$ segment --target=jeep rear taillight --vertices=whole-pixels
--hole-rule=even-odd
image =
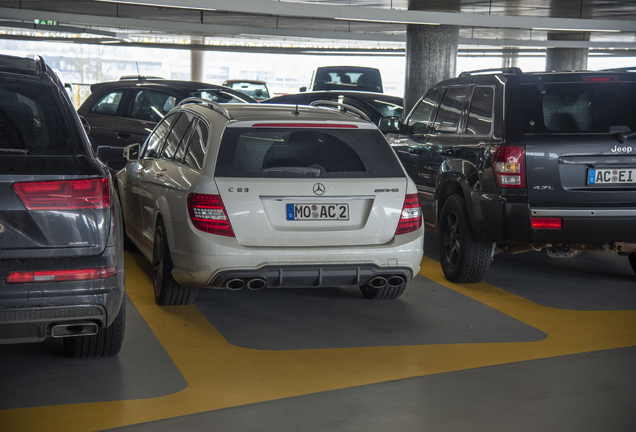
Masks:
[[[422,225],[422,215],[419,197],[418,194],[406,194],[405,200],[398,225],[396,230],[395,235],[404,234],[418,230]]]
[[[107,178],[90,179],[28,182],[14,183],[13,188],[27,209],[32,210],[66,210],[89,209],[100,209],[110,207],[109,183]]]
[[[188,195],[187,201],[188,211],[192,222],[195,227],[202,231],[214,234],[233,237],[235,236],[221,198],[220,195],[197,194],[193,193]]]
[[[519,146],[512,146],[508,147],[500,146],[495,146],[493,149],[493,167],[497,183],[501,187],[515,187],[517,188],[524,187],[524,158],[525,152],[523,147]]]

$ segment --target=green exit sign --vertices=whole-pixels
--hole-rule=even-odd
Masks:
[[[35,19],[34,21],[36,25],[57,25],[57,22],[52,20],[45,20]]]

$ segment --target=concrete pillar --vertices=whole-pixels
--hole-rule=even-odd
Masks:
[[[581,70],[587,70],[587,65],[589,50],[588,48],[548,48],[546,55],[546,71]],[[548,40],[562,40],[589,41],[589,33],[585,32],[554,32],[548,34]]]
[[[191,81],[200,82],[204,82],[204,59],[205,51],[201,50],[191,49],[190,53]],[[203,45],[203,37],[191,37],[191,45]]]
[[[408,113],[420,97],[431,87],[438,82],[456,76],[456,69],[458,48],[459,26],[443,25],[430,25],[408,24],[407,29],[406,52],[406,68],[404,102],[404,112]]]
[[[502,68],[518,67],[519,51],[517,48],[502,48]]]

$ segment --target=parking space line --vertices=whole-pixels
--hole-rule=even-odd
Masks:
[[[152,293],[149,266],[142,264],[143,257],[126,252],[126,263],[128,295],[188,382],[188,387],[178,393],[151,399],[119,401],[19,409],[0,411],[0,421],[4,431],[30,430],[64,431],[89,431],[128,425],[258,402],[407,378],[536,359],[636,345],[636,311],[569,311],[542,306],[485,283],[460,285],[446,281],[437,262],[428,258],[423,259],[421,275],[549,334],[546,339],[535,342],[488,343],[270,351],[242,348],[230,344],[223,337],[194,306],[174,307],[157,307]]]

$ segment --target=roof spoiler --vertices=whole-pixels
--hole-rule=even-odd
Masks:
[[[522,75],[523,71],[517,67],[512,67],[508,68],[488,69],[462,72],[458,77],[473,76],[477,75],[494,74],[507,74]]]

